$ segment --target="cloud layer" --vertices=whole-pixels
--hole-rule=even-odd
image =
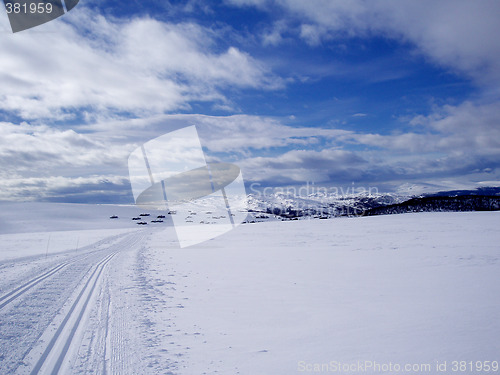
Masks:
[[[268,58],[256,57],[254,40],[246,32],[219,25],[206,26],[193,19],[174,22],[144,16],[125,18],[105,17],[83,6],[58,21],[49,23],[35,30],[14,35],[4,34],[0,41],[0,68],[0,199],[23,199],[131,202],[127,165],[128,154],[145,142],[180,127],[196,125],[209,159],[233,161],[241,166],[246,180],[264,185],[301,184],[307,181],[327,185],[365,184],[395,186],[410,182],[431,182],[444,186],[455,180],[473,186],[485,181],[500,181],[500,64],[500,45],[496,40],[500,32],[500,7],[497,2],[440,1],[402,2],[391,1],[285,0],[227,0],[226,4],[237,8],[255,7],[259,12],[272,13],[272,21],[258,26],[261,46],[272,55]],[[337,67],[336,75],[355,75],[360,80],[379,82],[378,68],[368,69],[369,62],[360,62],[356,66],[327,60],[327,69],[319,63],[306,72],[297,71],[293,79],[273,71],[273,49],[283,44],[301,44],[313,50],[333,47],[375,37],[391,40],[412,54],[406,58],[420,59],[470,80],[475,88],[474,96],[461,100],[440,101],[421,113],[410,108],[405,117],[398,117],[396,126],[384,130],[365,109],[351,113],[349,121],[310,122],[262,110],[262,114],[239,114],[239,93],[245,90],[256,92],[257,102],[267,110],[266,93],[272,92],[285,103],[293,85],[308,84],[297,77],[314,75],[318,81],[331,74],[331,67]],[[195,114],[199,103],[227,111],[231,115],[226,117]],[[5,17],[0,19],[0,28],[8,29]],[[354,121],[364,121],[364,128],[353,127]],[[393,78],[402,79],[404,74],[390,71]],[[231,39],[222,41],[228,32],[236,35]]]
[[[64,18],[64,22],[52,22],[32,31],[13,35],[4,35],[0,40],[0,49],[10,52],[0,58],[0,110],[16,114],[26,120],[41,119],[71,120],[79,110],[89,117],[97,113],[127,113],[139,116],[190,108],[190,102],[200,101],[210,102],[231,108],[232,101],[222,93],[221,88],[249,88],[272,89],[282,86],[280,79],[272,75],[264,65],[246,53],[233,46],[216,52],[217,32],[193,23],[170,24],[149,18],[135,18],[129,21],[115,20],[80,9],[76,15],[70,13]]]
[[[78,131],[52,128],[45,126],[2,124],[2,139],[8,141],[0,143],[0,163],[3,167],[0,182],[1,199],[53,199],[59,196],[77,200],[101,197],[108,201],[112,195],[131,201],[129,189],[127,163],[128,155],[142,143],[173,130],[192,125],[196,125],[208,159],[235,162],[240,166],[248,183],[256,182],[266,186],[311,182],[324,185],[344,186],[350,183],[391,186],[395,187],[407,181],[443,183],[453,180],[468,181],[471,187],[475,182],[500,180],[500,111],[496,105],[480,106],[467,102],[457,107],[445,106],[428,116],[417,116],[406,120],[408,125],[416,128],[414,132],[394,134],[365,133],[342,129],[290,126],[277,119],[257,116],[240,115],[225,117],[191,115],[164,115],[150,118],[104,122],[84,127]]]

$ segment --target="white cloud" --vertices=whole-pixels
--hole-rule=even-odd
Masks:
[[[287,31],[288,27],[284,21],[281,20],[274,23],[271,28],[265,31],[262,36],[263,44],[266,46],[275,46],[281,44],[286,38],[282,35]]]
[[[108,19],[80,7],[77,15],[70,13],[62,20],[49,23],[34,30],[16,34],[5,34],[0,40],[0,48],[5,52],[0,57],[0,109],[18,115],[25,119],[48,118],[61,120],[72,116],[77,111],[102,112],[126,112],[140,115],[165,112],[188,108],[191,101],[205,101],[228,105],[228,100],[222,93],[223,87],[273,89],[281,85],[280,79],[272,75],[265,65],[233,46],[216,53],[216,32],[191,23],[170,24],[147,18],[135,19],[128,21]]]
[[[336,138],[350,133],[349,131],[340,129],[329,129],[314,127],[294,127],[285,125],[277,119],[256,116],[238,115],[239,116],[219,117],[213,117],[205,116],[199,118],[198,123],[200,133],[207,147],[214,152],[228,152],[245,153],[250,150],[262,150],[287,147],[303,147],[317,145],[319,139],[335,140]]]
[[[467,175],[471,180],[491,179],[500,172],[500,104],[496,102],[485,104],[468,101],[456,106],[447,105],[435,108],[434,112],[427,116],[418,116],[406,120],[408,125],[414,127],[416,131],[393,134],[385,134],[358,132],[341,129],[294,127],[285,125],[277,119],[248,116],[233,116],[225,118],[211,117],[200,117],[195,120],[210,151],[225,152],[241,152],[239,164],[243,167],[248,179],[254,181],[261,180],[278,183],[286,183],[310,181],[340,181],[359,180],[385,182],[408,179],[433,179],[446,177],[464,179]],[[272,149],[272,156],[256,156]],[[353,146],[361,150],[352,151]]]
[[[111,196],[127,196],[130,201],[127,164],[128,154],[142,143],[173,130],[195,124],[210,158],[234,162],[242,168],[246,180],[274,184],[302,183],[308,181],[336,184],[392,182],[412,179],[422,181],[439,178],[485,181],[500,179],[500,107],[494,103],[487,105],[467,102],[461,105],[440,107],[431,115],[406,120],[415,127],[415,132],[387,135],[375,133],[365,133],[342,129],[298,127],[286,125],[280,119],[242,115],[223,117],[192,115],[160,115],[147,118],[123,120],[103,120],[95,124],[68,129],[58,129],[43,125],[0,123],[0,165],[0,199],[51,199],[58,196],[88,196],[94,194],[102,199]]]
[[[142,143],[173,130],[195,124],[210,155],[214,158],[219,154],[236,156],[239,161],[244,155],[252,156],[254,152],[291,147],[308,147],[316,145],[320,139],[332,139],[348,132],[340,130],[309,128],[295,128],[284,125],[275,119],[247,116],[216,117],[195,115],[161,115],[147,118],[123,120],[104,120],[92,125],[86,125],[69,129],[25,123],[18,125],[10,123],[0,123],[0,136],[2,140],[0,144],[0,189],[2,193],[0,197],[15,199],[50,199],[63,191],[68,196],[101,189],[102,196],[115,194],[116,181],[128,180],[127,160],[130,153]]]
[[[145,141],[173,130],[192,125],[196,125],[199,133],[205,146],[212,152],[228,152],[246,154],[250,151],[289,147],[304,147],[308,145],[317,145],[320,139],[325,139],[333,142],[337,139],[349,136],[353,131],[338,129],[331,129],[316,127],[301,127],[287,126],[279,119],[270,117],[245,115],[221,116],[191,115],[161,115],[140,119],[118,120],[104,120],[100,122],[79,127],[79,129],[92,132],[110,139],[117,136],[126,138],[131,142]]]
[[[18,200],[22,201],[43,200],[53,200],[59,198],[63,201],[71,200],[72,197],[78,197],[77,202],[81,202],[84,196],[86,200],[98,197],[98,201],[111,196],[115,197],[114,202],[120,201],[121,196],[130,195],[128,180],[119,176],[109,175],[93,175],[95,176],[77,177],[56,176],[40,177],[25,177],[11,176],[7,179],[2,179],[0,186],[0,200]]]
[[[436,107],[434,112],[426,116],[417,116],[404,120],[414,131],[389,134],[354,132],[346,133],[336,138],[337,144],[343,144],[346,148],[353,144],[370,149],[375,147],[379,159],[378,163],[382,163],[389,166],[404,165],[404,170],[413,174],[441,173],[467,174],[475,170],[483,170],[488,173],[488,164],[493,168],[500,166],[500,102],[485,104],[467,101],[457,106],[446,105],[441,107]]]
[[[3,172],[20,173],[32,176],[36,176],[57,171],[71,171],[75,173],[90,167],[103,165],[116,166],[128,153],[127,149],[133,146],[125,144],[115,145],[111,141],[103,142],[90,135],[78,133],[71,129],[57,129],[42,125],[30,125],[26,123],[19,125],[7,123],[0,123],[0,131],[2,142],[0,146],[0,162]]]
[[[415,126],[418,126],[431,131],[435,134],[434,139],[427,139],[431,143],[428,148],[436,150],[439,149],[454,153],[494,155],[500,155],[500,102],[484,103],[477,103],[470,101],[466,101],[461,104],[456,106],[446,105],[436,109],[433,113],[427,116],[417,116],[409,122]]]
[[[225,0],[226,3],[241,6],[262,6],[270,2],[267,0]]]
[[[87,196],[94,195],[103,198],[114,195],[118,200],[122,194],[129,195],[128,178],[126,163],[129,153],[137,146],[124,140],[116,140],[78,132],[72,129],[58,129],[43,125],[0,123],[0,136],[2,140],[0,147],[0,199],[35,200],[50,199],[59,195],[70,199],[76,195]]]
[[[324,149],[319,151],[311,150],[292,150],[275,157],[262,157],[250,158],[242,161],[241,165],[249,181],[261,181],[286,184],[289,183],[303,183],[308,181],[321,182],[349,181],[355,178],[359,178],[368,162],[355,153],[350,151],[335,149]]]
[[[454,71],[467,74],[481,84],[489,84],[491,80],[500,81],[500,45],[497,40],[500,33],[500,3],[495,0],[474,1],[462,0],[449,0],[435,1],[431,0],[409,1],[389,0],[385,1],[341,0],[285,0],[269,1],[231,0],[232,4],[248,6],[252,5],[272,9],[271,4],[280,4],[285,11],[284,18],[292,18],[300,23],[298,33],[308,44],[317,45],[323,40],[360,36],[378,35],[409,42],[415,46],[417,51],[433,61]]]

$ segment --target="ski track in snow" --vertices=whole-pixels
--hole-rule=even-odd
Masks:
[[[30,276],[20,283],[21,275],[15,275],[14,281],[18,286],[6,291],[3,285],[0,294],[0,373],[39,374],[74,373],[85,370],[81,363],[93,358],[92,365],[100,364],[99,368],[102,373],[114,373],[112,363],[126,365],[125,356],[115,349],[121,345],[114,345],[114,341],[121,341],[120,334],[128,328],[121,326],[110,337],[109,322],[111,301],[107,277],[107,269],[114,259],[131,251],[137,250],[144,237],[143,231],[115,236],[103,240],[78,252],[70,252],[47,259],[39,257],[31,260],[33,270],[26,272]],[[87,345],[87,353],[82,357],[82,345],[86,344],[90,312],[97,309],[100,313],[99,320],[104,331],[99,338],[99,330],[92,333],[90,345]],[[4,264],[0,272],[8,266],[15,268],[16,262],[9,261]],[[21,267],[25,267],[29,260],[24,259],[19,261]],[[110,356],[110,347],[114,347],[114,354]],[[120,322],[123,325],[127,318],[123,317]],[[14,283],[4,282],[6,286]]]
[[[8,304],[13,301],[20,296],[36,285],[60,270],[65,267],[69,263],[65,262],[53,268],[39,276],[31,280],[1,297],[0,298],[0,309],[4,308]]]

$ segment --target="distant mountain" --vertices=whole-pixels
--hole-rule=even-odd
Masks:
[[[287,219],[318,218],[322,219],[343,216],[360,216],[368,209],[400,203],[408,199],[410,197],[393,194],[383,194],[369,195],[365,194],[342,196],[335,194],[328,195],[324,194],[312,194],[305,197],[300,197],[285,193],[277,193],[265,196],[257,195],[249,195],[247,201],[248,212],[250,212],[249,221],[266,221],[270,219],[286,220]]]
[[[447,191],[417,196],[412,196],[388,193],[371,195],[365,194],[342,196],[335,194],[314,194],[299,197],[288,193],[277,193],[265,196],[257,195],[250,195],[247,201],[250,214],[247,221],[252,222],[275,220],[296,220],[308,218],[316,218],[323,219],[344,216],[367,216],[413,212],[448,211],[485,211],[500,210],[500,187],[485,187],[474,190],[463,190]]]

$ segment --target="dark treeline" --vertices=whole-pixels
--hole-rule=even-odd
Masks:
[[[394,214],[414,212],[429,212],[452,211],[456,212],[465,211],[491,211],[500,210],[500,196],[476,195],[463,195],[454,197],[444,196],[432,196],[413,198],[407,201],[401,203],[371,208],[364,211],[364,215],[368,216],[390,214]]]

